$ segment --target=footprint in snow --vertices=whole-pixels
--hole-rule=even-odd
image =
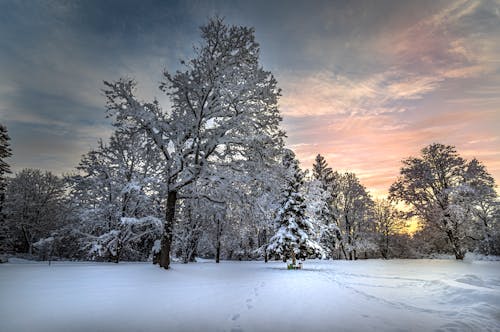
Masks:
[[[239,313],[237,314],[236,314],[232,316],[232,320],[235,321],[239,319],[240,315]]]

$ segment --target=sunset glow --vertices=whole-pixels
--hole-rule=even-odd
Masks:
[[[321,153],[335,170],[355,172],[374,196],[384,196],[398,174],[402,159],[419,153],[420,149],[433,142],[455,145],[462,156],[481,159],[498,182],[500,175],[500,14],[498,1],[463,0],[405,2],[395,1],[338,3],[334,2],[258,2],[164,3],[138,8],[131,4],[107,11],[83,2],[7,3],[3,5],[0,38],[4,52],[0,53],[0,116],[7,125],[12,138],[14,172],[26,167],[39,167],[62,173],[70,171],[76,166],[81,155],[94,146],[99,138],[107,139],[111,132],[110,122],[105,118],[101,82],[125,76],[135,77],[141,83],[139,90],[144,98],[158,97],[167,109],[168,99],[156,88],[162,75],[157,69],[164,67],[171,71],[178,68],[178,59],[189,53],[198,33],[196,28],[210,15],[217,14],[225,17],[227,22],[255,27],[263,64],[276,76],[282,91],[280,106],[288,136],[287,143],[297,154],[304,168],[309,168],[316,154]]]

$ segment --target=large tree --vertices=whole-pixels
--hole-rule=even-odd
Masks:
[[[166,199],[164,230],[161,238],[160,267],[169,268],[176,204],[181,190],[206,174],[208,165],[215,161],[229,163],[235,161],[238,165],[255,158],[266,158],[265,150],[280,147],[283,134],[279,128],[281,119],[277,106],[279,91],[276,80],[270,72],[263,70],[259,63],[259,46],[255,40],[253,28],[226,25],[222,19],[214,18],[201,28],[202,43],[194,49],[193,59],[181,62],[184,68],[172,74],[165,72],[161,88],[171,99],[171,109],[163,111],[158,102],[140,102],[134,95],[135,81],[122,79],[114,83],[106,83],[109,114],[115,116],[117,126],[132,128],[146,132],[163,158]]]
[[[413,157],[403,160],[403,166],[400,171],[400,176],[390,189],[391,198],[401,201],[409,205],[413,214],[418,216],[426,223],[434,226],[446,236],[457,259],[463,259],[466,251],[467,242],[475,239],[474,235],[478,226],[474,221],[474,212],[477,204],[493,193],[494,183],[493,179],[482,165],[475,159],[469,162],[459,156],[454,146],[435,143],[422,149],[420,157]]]

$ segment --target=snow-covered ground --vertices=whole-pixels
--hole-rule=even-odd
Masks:
[[[174,264],[170,272],[146,263],[105,264],[101,263],[33,263],[29,264],[11,263],[0,265],[0,331],[139,331],[500,331],[500,262],[475,261],[459,262],[452,260],[369,260],[352,262],[340,261],[307,261],[303,271],[285,271],[283,263],[241,262]]]

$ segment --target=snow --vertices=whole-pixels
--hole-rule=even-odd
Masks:
[[[5,332],[16,331],[290,331],[486,331],[500,331],[500,261],[411,260],[306,261],[302,271],[286,270],[283,262],[224,262],[217,264],[205,261],[193,264],[173,264],[171,270],[166,271],[147,263],[73,263],[67,262],[37,263],[16,260],[0,266],[0,330]]]

